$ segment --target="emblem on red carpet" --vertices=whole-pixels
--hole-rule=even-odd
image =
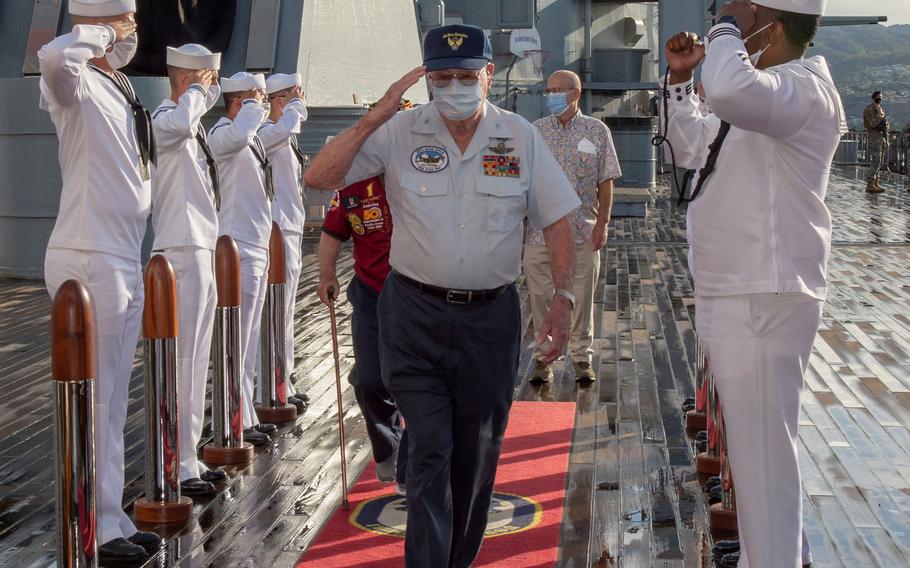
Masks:
[[[485,537],[489,538],[517,533],[533,528],[541,522],[543,510],[539,503],[529,498],[508,493],[494,492]],[[405,497],[389,494],[364,501],[354,510],[349,519],[350,524],[364,531],[404,538],[407,515]]]

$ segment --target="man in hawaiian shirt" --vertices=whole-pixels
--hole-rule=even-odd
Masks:
[[[569,346],[577,381],[591,381],[596,379],[592,368],[593,342],[593,301],[600,265],[600,252],[607,242],[607,230],[612,204],[613,180],[622,175],[609,129],[603,122],[582,114],[578,108],[581,92],[580,78],[572,71],[560,70],[549,76],[545,93],[547,106],[552,114],[534,123],[581,199],[582,205],[569,215],[576,243],[576,271],[573,292],[576,298]],[[543,323],[554,288],[550,273],[549,259],[541,231],[528,226],[523,262],[530,298],[533,324],[536,332]],[[537,382],[549,381],[553,375],[552,364],[542,363],[538,349],[535,353],[535,365],[531,380]]]

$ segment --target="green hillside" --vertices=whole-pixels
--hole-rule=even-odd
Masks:
[[[827,58],[835,81],[841,93],[851,128],[862,129],[862,111],[869,102],[871,92],[879,90],[884,93],[883,105],[894,128],[903,128],[910,120],[910,25],[883,26],[879,25],[826,27],[820,30],[810,55],[822,55]]]

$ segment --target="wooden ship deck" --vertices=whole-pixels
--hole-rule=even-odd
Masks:
[[[686,257],[685,218],[667,196],[666,188],[657,188],[646,219],[624,218],[613,221],[595,308],[598,381],[588,386],[576,385],[569,363],[558,367],[554,381],[542,387],[527,383],[531,354],[526,347],[515,389],[516,400],[576,402],[576,420],[571,451],[558,566],[577,568],[708,567],[706,507],[693,464],[693,447],[683,427],[682,400],[693,395],[694,299]],[[865,195],[861,168],[836,168],[827,198],[836,225],[830,272],[830,294],[807,374],[799,434],[806,524],[817,568],[893,567],[910,565],[910,194],[907,177],[890,176],[884,195]],[[196,500],[192,522],[169,533],[167,546],[146,565],[160,567],[293,567],[341,501],[335,393],[328,313],[315,297],[317,232],[305,238],[304,270],[299,288],[295,348],[298,387],[309,394],[313,404],[245,469],[227,469],[231,478],[216,497]],[[0,566],[35,567],[54,564],[53,441],[48,333],[50,303],[41,281],[0,280]],[[133,371],[126,433],[126,509],[143,493],[143,424],[142,367],[138,352]],[[371,459],[365,428],[351,389],[345,385],[344,400],[349,475],[352,482]],[[349,305],[342,300],[339,325],[343,373],[352,365]],[[353,275],[350,252],[346,247],[339,272],[342,283]],[[528,327],[528,309],[523,305],[524,323]],[[532,344],[527,330],[522,345]]]

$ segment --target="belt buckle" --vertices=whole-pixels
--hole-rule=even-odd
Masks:
[[[473,292],[469,290],[448,290],[446,294],[446,299],[447,303],[458,304],[466,304],[471,302],[472,298]]]

